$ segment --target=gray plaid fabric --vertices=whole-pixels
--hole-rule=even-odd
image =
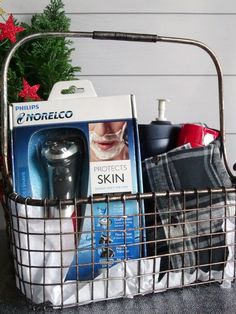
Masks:
[[[201,196],[185,196],[184,201],[182,196],[174,196],[169,199],[166,197],[159,197],[157,201],[158,211],[160,218],[164,228],[166,239],[169,249],[171,263],[173,269],[179,269],[183,267],[189,272],[192,273],[195,267],[199,262],[196,257],[196,251],[206,248],[225,245],[225,236],[222,230],[223,217],[225,217],[225,197],[221,192],[219,194],[212,194],[211,199],[209,195]],[[147,159],[144,162],[151,190],[156,192],[163,191],[176,191],[202,188],[231,187],[232,183],[221,159],[219,147],[219,142],[216,141],[205,147],[190,149],[186,145],[170,152]]]

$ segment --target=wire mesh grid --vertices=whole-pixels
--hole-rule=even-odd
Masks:
[[[90,197],[86,200],[73,200],[75,211],[71,218],[60,217],[56,218],[50,218],[50,205],[48,200],[41,201],[41,206],[32,205],[29,198],[24,199],[14,194],[10,197],[9,208],[11,208],[10,220],[11,249],[14,262],[17,286],[26,297],[35,303],[48,304],[61,308],[80,305],[88,303],[116,298],[122,298],[164,291],[171,289],[216,282],[228,288],[235,277],[235,259],[234,255],[235,237],[235,188],[221,188],[203,190],[157,193],[149,193],[133,195],[107,196],[103,198]],[[90,230],[85,233],[89,243],[85,248],[79,246],[83,233],[81,226],[85,218],[90,221]],[[113,201],[122,203],[123,215],[110,215],[109,206]],[[101,203],[101,199],[105,202],[107,210],[106,214],[94,215],[94,207]],[[126,211],[127,205],[133,199],[137,204],[137,212],[133,215],[127,215]],[[139,247],[139,257],[134,259],[128,257],[129,253],[135,246]],[[89,261],[80,260],[80,254],[85,249],[90,255]],[[52,205],[60,212],[67,206],[62,201]],[[138,231],[139,239],[135,243],[129,240],[131,235],[134,231]],[[90,215],[82,216],[81,211],[82,206],[88,206],[90,210]],[[77,280],[67,280],[69,268],[75,275]],[[103,230],[96,230],[95,225],[99,221],[103,221]],[[138,218],[139,223],[131,227],[127,221]],[[120,238],[119,244],[112,244],[114,233]],[[89,278],[83,279],[83,269],[89,270]],[[119,221],[120,229],[114,228],[112,221]],[[115,256],[117,251],[122,252],[122,259]],[[173,205],[177,202],[181,205],[180,211]],[[163,208],[163,200],[167,204],[167,208]],[[97,233],[101,241],[96,243]],[[100,255],[99,261],[94,257]]]
[[[47,304],[56,308],[63,308],[116,298],[123,298],[165,291],[171,289],[217,282],[224,287],[229,287],[235,278],[235,256],[234,252],[235,242],[235,188],[224,188],[152,193],[103,196],[62,201],[43,199],[38,200],[22,197],[14,193],[8,194],[13,190],[9,152],[9,124],[7,86],[7,79],[9,64],[16,50],[28,41],[40,38],[57,37],[88,38],[99,40],[114,40],[192,45],[202,49],[210,56],[216,68],[218,84],[220,133],[222,138],[223,159],[229,176],[235,181],[227,161],[224,143],[225,135],[223,89],[223,74],[219,63],[213,51],[204,44],[196,40],[153,35],[94,31],[96,32],[41,33],[27,36],[15,44],[9,53],[3,66],[1,85],[1,115],[2,119],[1,140],[3,158],[4,198],[3,202],[9,233],[17,286],[24,295],[35,304]],[[72,217],[65,218],[63,212],[67,206],[72,206],[74,210]],[[116,214],[110,210],[113,202],[119,203],[120,212]],[[106,211],[98,214],[96,207],[102,203]],[[87,247],[81,246],[82,238],[87,238]],[[86,220],[90,228],[84,231],[82,227]],[[85,251],[90,258],[86,261],[81,257]],[[114,234],[119,239],[119,243],[111,241]],[[85,268],[89,275],[87,279],[82,277]],[[127,210],[131,203],[135,210],[131,213]],[[51,211],[57,212],[56,218],[51,218]],[[138,252],[138,256],[132,256],[132,251]],[[67,273],[72,273],[73,281]],[[99,222],[102,228],[96,228]],[[118,222],[114,228],[114,221]]]

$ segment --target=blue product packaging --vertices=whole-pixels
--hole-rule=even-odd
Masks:
[[[48,101],[24,103],[16,103],[12,105],[12,148],[14,191],[22,196],[42,199],[46,198],[63,200],[106,195],[109,201],[109,195],[137,193],[142,191],[142,178],[136,115],[135,100],[133,95],[97,97],[90,82],[86,81],[76,81],[76,85],[87,93],[75,95],[63,95],[57,91],[68,87],[69,82],[60,82],[55,85]],[[124,195],[124,201],[95,202],[91,204],[80,205],[76,206],[72,205],[49,208],[48,217],[52,219],[60,217],[71,220],[75,233],[75,242],[77,246],[77,250],[69,266],[65,280],[91,280],[110,267],[123,260],[140,258],[143,253],[143,232],[142,203],[135,200],[126,200]]]

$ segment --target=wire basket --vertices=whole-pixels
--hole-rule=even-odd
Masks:
[[[64,308],[108,299],[132,297],[171,289],[216,282],[228,288],[235,277],[235,259],[234,255],[235,239],[235,203],[236,190],[233,186],[228,188],[220,186],[216,188],[131,194],[96,196],[82,199],[58,200],[24,198],[13,192],[10,170],[11,166],[8,155],[9,150],[7,86],[7,72],[11,58],[18,47],[29,40],[45,37],[77,37],[99,39],[178,43],[195,45],[207,51],[216,66],[218,80],[221,142],[224,163],[232,182],[234,178],[228,166],[224,142],[225,137],[222,74],[218,61],[212,51],[202,43],[193,40],[140,34],[101,32],[71,32],[67,33],[44,33],[27,36],[17,43],[10,52],[3,67],[2,91],[2,141],[4,192],[3,202],[9,233],[17,287],[34,304],[50,305],[55,308]],[[89,220],[91,226],[86,235],[89,239],[94,239],[97,231],[94,227],[95,221],[103,219],[104,229],[98,248],[92,240],[88,249],[90,256],[90,262],[78,263],[79,250],[78,246],[82,233],[79,227],[83,219]],[[120,228],[114,230],[109,221],[112,217],[109,212],[111,202],[119,202],[123,213],[115,216],[120,222]],[[75,212],[74,217],[66,218],[60,214],[66,206],[74,206]],[[127,254],[134,246],[139,247],[140,258],[130,259]],[[79,272],[82,267],[90,268],[90,278],[82,281]],[[111,232],[117,232],[120,236],[120,244],[115,247],[110,238]],[[135,202],[137,210],[135,214],[127,214],[127,204],[131,201]],[[105,203],[106,212],[99,215],[95,214],[94,207]],[[58,218],[49,218],[50,207],[56,207],[59,212]],[[129,242],[129,234],[138,231],[139,237],[136,243]],[[103,256],[103,266],[98,268],[95,257],[97,253]],[[68,269],[72,269],[78,280],[67,280]],[[119,260],[112,259],[114,250],[119,250],[123,257]],[[81,215],[81,209],[84,205],[89,209],[86,217]],[[129,219],[138,219],[138,225],[130,226]],[[70,265],[74,257],[76,263]],[[161,207],[162,202],[166,204],[165,208]],[[178,207],[174,206],[178,200]]]

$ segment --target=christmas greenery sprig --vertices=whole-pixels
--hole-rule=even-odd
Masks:
[[[35,100],[41,99],[46,100],[53,85],[58,81],[72,80],[76,78],[76,74],[80,71],[80,67],[71,65],[71,54],[74,49],[72,47],[73,41],[63,38],[43,38],[32,41],[20,47],[13,56],[8,73],[8,98],[9,102],[13,102]],[[64,3],[60,0],[50,0],[50,4],[45,9],[43,13],[33,15],[30,24],[24,23],[20,23],[10,15],[9,15],[0,7],[0,15],[2,16],[4,23],[0,23],[0,63],[2,64],[9,50],[16,40],[33,33],[53,31],[66,32],[70,30],[70,20],[66,15],[64,9]]]

